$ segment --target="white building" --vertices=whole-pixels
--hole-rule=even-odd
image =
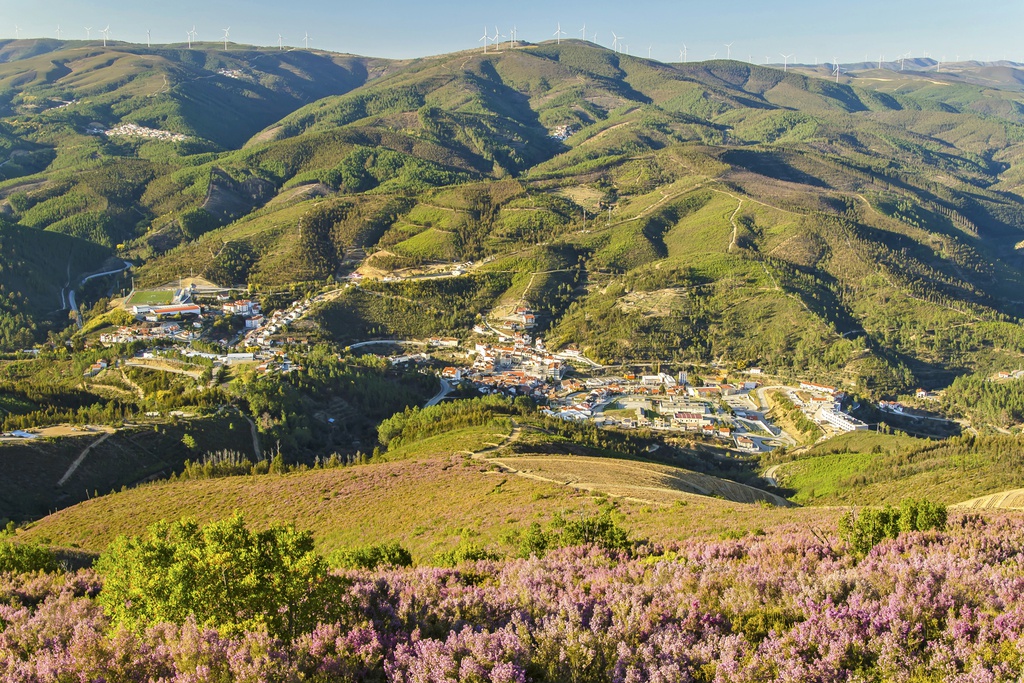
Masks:
[[[845,432],[859,430],[868,430],[868,425],[856,418],[833,407],[825,407],[819,413],[823,421],[837,429]]]

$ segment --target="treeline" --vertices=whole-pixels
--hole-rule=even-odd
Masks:
[[[1001,427],[1008,427],[1024,423],[1024,379],[1019,379],[997,382],[980,375],[963,375],[956,378],[943,395],[942,403],[945,410],[954,414],[964,415],[976,423],[986,423]]]
[[[244,454],[229,449],[206,453],[199,461],[186,460],[181,473],[171,475],[170,481],[188,481],[203,480],[237,476],[251,476],[300,472],[312,470],[331,469],[368,463],[370,458],[359,451],[353,455],[333,453],[327,458],[316,457],[312,465],[301,463],[287,463],[280,449],[271,456],[254,460]]]
[[[533,411],[533,402],[523,396],[514,401],[497,395],[491,395],[473,399],[439,404],[428,408],[411,407],[379,423],[377,430],[379,444],[390,450],[436,435],[467,427],[487,425],[500,423],[506,427],[511,416],[528,414]]]
[[[374,438],[376,426],[379,421],[411,405],[419,404],[436,391],[437,381],[434,376],[411,370],[393,369],[387,360],[370,355],[338,357],[327,345],[316,346],[302,361],[303,368],[284,375],[260,377],[248,372],[233,388],[234,396],[245,402],[263,437],[301,460],[311,461],[315,454],[334,451],[350,453],[361,447],[367,448]]]

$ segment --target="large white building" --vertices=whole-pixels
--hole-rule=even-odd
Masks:
[[[828,424],[839,430],[844,432],[868,429],[868,425],[860,420],[833,407],[825,407],[819,413],[822,419]]]

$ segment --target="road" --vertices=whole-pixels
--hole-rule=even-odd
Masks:
[[[348,349],[356,349],[371,345],[379,345],[383,344],[398,345],[426,345],[426,343],[424,342],[390,339],[392,340],[375,340],[360,342],[349,345]]]
[[[779,483],[775,477],[781,465],[773,465],[765,471],[762,477],[770,486],[778,487]]]
[[[73,287],[70,286],[70,278],[65,288],[67,291],[67,301],[70,311],[76,312],[75,317],[79,329],[82,329],[83,325],[81,318],[77,313],[77,307],[75,290],[90,280],[97,278],[121,273],[133,267],[130,262],[123,261],[123,268],[97,273],[84,277]],[[62,291],[62,302],[64,298]],[[69,264],[69,274],[70,272],[70,262]]]
[[[441,402],[453,389],[447,380],[441,379],[440,381],[441,387],[438,393],[427,402],[424,406],[424,408],[429,408]]]

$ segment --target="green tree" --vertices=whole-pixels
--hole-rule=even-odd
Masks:
[[[60,564],[54,555],[49,550],[35,545],[4,542],[0,545],[0,572],[24,573],[37,571],[52,572],[60,569]]]
[[[863,557],[876,545],[884,540],[897,538],[900,533],[935,529],[942,530],[946,527],[947,511],[946,506],[926,500],[904,499],[898,508],[887,505],[884,509],[865,509],[858,516],[850,512],[843,515],[839,522],[839,534],[851,547],[856,556]]]
[[[96,569],[104,577],[104,588],[98,599],[114,623],[138,630],[158,622],[182,623],[191,616],[202,626],[215,627],[227,633],[265,629],[270,635],[289,640],[315,627],[317,623],[337,620],[343,611],[344,581],[330,574],[325,560],[314,551],[312,534],[279,525],[263,531],[251,531],[238,513],[233,518],[199,526],[194,520],[186,519],[171,523],[162,521],[150,527],[148,539],[122,536],[115,540],[97,562]]]

